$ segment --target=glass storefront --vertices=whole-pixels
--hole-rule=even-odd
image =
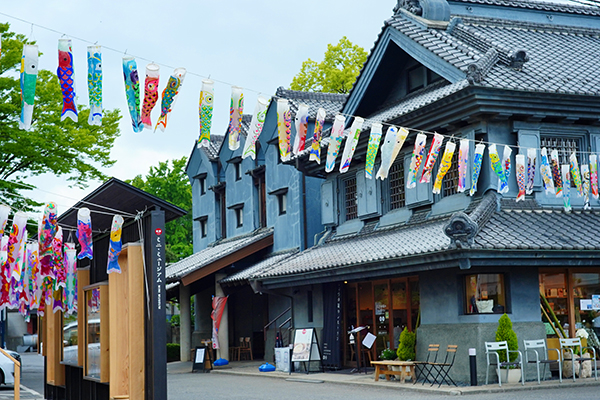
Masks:
[[[420,302],[418,281],[417,277],[400,278],[367,282],[349,283],[345,284],[345,325],[348,331],[359,326],[367,327],[361,334],[361,341],[368,331],[377,337],[371,353],[373,359],[377,359],[378,354],[385,348],[397,349],[401,331],[406,327],[411,331],[415,330],[418,323]],[[355,360],[354,350],[349,344],[349,337],[345,335],[345,358],[347,365]]]
[[[569,337],[574,337],[576,330],[583,327],[592,329],[600,335],[600,273],[586,270],[574,269],[561,269],[559,270],[541,270],[539,277],[540,291],[545,297],[551,310]],[[548,325],[548,318],[553,319],[551,313],[547,316],[542,314],[542,321]],[[556,337],[550,326],[547,331],[549,337]]]

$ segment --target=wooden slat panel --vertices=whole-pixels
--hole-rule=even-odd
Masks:
[[[110,397],[126,395],[129,395],[129,348],[128,344],[129,338],[129,333],[128,314],[129,310],[128,301],[129,297],[128,288],[129,272],[128,261],[128,248],[126,246],[120,254],[118,261],[121,268],[121,273],[112,273],[108,275],[109,311],[109,317],[110,323],[109,327],[110,357],[109,362],[110,366],[109,370],[110,392]]]
[[[129,390],[130,400],[145,400],[145,342],[139,339],[145,337],[144,332],[145,315],[146,305],[144,293],[144,275],[142,253],[143,249],[141,244],[129,244],[128,257],[129,278],[128,282],[129,300],[128,298],[129,310],[129,351],[130,373]]]
[[[77,319],[78,325],[77,329],[78,335],[78,365],[82,367],[85,363],[85,337],[86,333],[85,326],[85,294],[83,288],[89,284],[89,267],[87,268],[82,268],[77,270],[77,277],[78,287],[77,291],[78,307],[78,312]]]

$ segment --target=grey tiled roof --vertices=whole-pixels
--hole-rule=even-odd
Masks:
[[[233,283],[246,281],[266,272],[278,263],[295,254],[298,253],[298,248],[270,254],[264,259],[252,266],[234,274],[221,280],[220,283]]]
[[[315,92],[307,92],[290,90],[279,87],[276,92],[275,97],[289,100],[291,111],[295,114],[300,104],[305,102],[309,107],[309,118],[314,119],[319,108],[321,107],[325,109],[326,113],[326,119],[332,119],[340,112],[347,97],[346,94],[327,93]]]
[[[346,236],[338,239],[334,238],[322,245],[313,247],[283,261],[269,270],[259,274],[260,278],[264,278],[322,270],[334,269],[338,267],[370,263],[442,251],[450,246],[450,240],[443,232],[443,228],[449,218],[443,218],[416,225],[403,225],[392,229],[378,230],[362,235]]]
[[[474,239],[473,249],[539,250],[600,250],[600,243],[597,239],[597,231],[600,224],[600,211],[577,211],[566,213],[558,208],[554,209],[542,208],[532,199],[522,206],[512,200],[502,200],[502,210],[494,212]]]
[[[224,140],[224,136],[212,134],[210,140],[209,146],[207,147],[202,146],[200,149],[206,154],[209,160],[213,161],[218,160],[218,156],[219,150]]]
[[[265,229],[263,228],[246,235],[242,235],[215,242],[208,247],[182,260],[167,266],[166,271],[167,282],[173,282],[187,275],[208,265],[233,252],[237,251],[273,234],[273,229],[269,228]]]
[[[584,5],[577,2],[578,1],[561,2],[557,0],[555,1],[515,0],[453,0],[451,1],[458,2],[477,4],[511,6],[510,7],[547,11],[569,13],[585,15],[600,15],[600,10],[599,6]]]

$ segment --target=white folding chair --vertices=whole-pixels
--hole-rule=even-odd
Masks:
[[[553,363],[557,363],[559,368],[559,380],[562,384],[562,370],[560,350],[552,348],[546,348],[546,343],[544,339],[537,340],[524,340],[525,365],[536,364],[538,384],[541,384],[540,379],[540,364],[544,364],[544,369],[543,376],[545,381],[546,367],[547,365]],[[556,351],[557,355],[557,359],[554,360],[549,358],[548,353],[550,351]]]
[[[502,341],[498,342],[485,342],[487,366],[486,369],[486,385],[488,384],[489,368],[490,366],[495,367],[498,378],[499,387],[501,385],[501,368],[504,367],[518,366],[521,371],[521,382],[524,386],[523,360],[522,353],[518,350],[509,350],[508,347],[507,341]],[[510,361],[510,353],[517,353],[518,355],[516,361]],[[507,361],[500,361],[499,353],[504,353]]]

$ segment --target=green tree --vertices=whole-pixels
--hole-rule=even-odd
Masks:
[[[405,327],[401,333],[399,339],[399,345],[397,351],[397,355],[399,360],[403,361],[416,360],[415,344],[416,346],[416,334],[413,332],[411,332]]]
[[[323,62],[318,63],[310,58],[303,63],[300,71],[293,79],[291,86],[292,90],[325,92],[338,93],[348,93],[352,87],[367,57],[367,53],[362,47],[352,44],[344,35],[336,46],[328,43]]]
[[[47,173],[67,178],[72,186],[86,187],[89,180],[103,180],[107,177],[98,169],[113,165],[115,161],[110,159],[110,151],[119,133],[118,125],[120,118],[119,110],[104,110],[102,126],[91,126],[87,123],[89,110],[79,105],[79,122],[75,123],[70,120],[60,121],[62,106],[62,94],[56,73],[46,70],[39,70],[38,74],[32,127],[30,131],[21,130],[18,126],[21,111],[20,88],[20,61],[24,44],[34,44],[22,35],[9,31],[9,24],[0,24],[0,34],[2,38],[2,54],[0,58],[0,200],[18,209],[30,210],[38,204],[26,197],[23,186],[28,178]],[[84,92],[79,91],[81,99]]]
[[[140,174],[127,182],[136,187],[186,210],[188,214],[166,224],[166,258],[168,263],[179,261],[193,253],[192,210],[192,191],[185,169],[187,162],[187,157],[170,161],[160,162],[157,167],[151,167],[144,180]]]

